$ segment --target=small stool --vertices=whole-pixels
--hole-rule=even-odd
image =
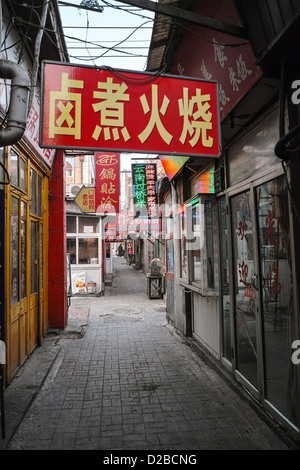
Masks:
[[[149,298],[149,299],[153,299],[162,298],[163,294],[163,288],[162,290],[163,285],[162,283],[163,279],[163,275],[155,275],[148,273],[147,276],[147,294]]]
[[[5,439],[5,419],[4,400],[4,375],[3,364],[0,364],[0,402],[1,420],[1,424],[2,438]]]

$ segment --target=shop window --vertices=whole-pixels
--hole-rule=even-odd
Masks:
[[[10,180],[11,184],[16,185],[14,186],[19,186],[19,156],[15,153],[12,151],[10,155]]]
[[[299,339],[299,333],[293,304],[292,265],[289,214],[288,191],[286,179],[282,176],[256,188],[256,199],[258,214],[258,221],[262,302],[261,302],[265,364],[266,398],[282,413],[298,426],[296,417],[299,412],[299,397],[290,391],[295,389],[298,378],[297,371],[299,366],[291,360],[292,342]],[[276,374],[273,372],[276,363]]]
[[[26,270],[27,262],[26,264],[27,256],[26,244],[27,220],[27,205],[25,202],[21,201],[21,299],[25,298],[27,296],[26,287]]]
[[[78,260],[78,264],[97,264],[98,262],[98,238],[79,238],[78,241],[78,254],[79,258]]]
[[[205,216],[206,238],[207,262],[207,287],[208,291],[214,291],[215,287],[214,264],[214,247],[213,224],[213,205],[211,200],[207,200],[209,201],[205,201]]]
[[[35,170],[31,169],[30,180],[30,184],[31,192],[30,196],[31,198],[31,202],[30,209],[31,213],[36,215],[40,217],[42,216],[42,179],[41,177]]]
[[[19,187],[22,191],[26,192],[26,163],[23,159],[23,158],[18,155],[13,151],[11,149],[10,156],[10,183],[15,186]]]
[[[98,226],[99,222],[99,219],[94,217],[79,217],[79,233],[97,233],[99,230]]]
[[[39,227],[38,222],[32,221],[31,222],[31,231],[30,235],[31,239],[31,294],[37,293],[38,291],[38,279],[39,269],[38,258],[39,236]]]
[[[76,255],[76,238],[67,238],[67,253],[69,253],[69,260],[70,264],[77,264]]]
[[[26,286],[27,248],[26,250],[27,224],[27,206],[26,202],[20,200],[12,195],[11,202],[11,304],[14,305],[21,299],[26,298],[27,294]]]
[[[21,157],[20,159],[20,187],[25,193],[26,189],[26,163]]]
[[[181,256],[181,261],[180,266],[181,276],[182,280],[188,283],[189,282],[188,263],[187,237],[187,229],[186,231],[187,223],[187,215],[185,206],[180,210],[179,219],[180,240],[181,246],[180,254]]]
[[[76,233],[77,229],[76,230],[76,225],[77,217],[73,216],[67,216],[67,233]]]
[[[16,304],[19,300],[19,200],[13,196],[11,199],[11,303],[12,305]]]
[[[30,184],[31,190],[31,203],[30,210],[32,214],[36,214],[37,204],[37,194],[36,189],[37,173],[33,170],[31,170],[31,186]]]
[[[99,264],[100,260],[99,256],[101,243],[100,224],[100,219],[95,217],[73,216],[67,216],[67,252],[69,255],[69,262],[74,265],[89,264]]]
[[[217,261],[216,257],[217,249],[217,231],[216,208],[216,202],[214,197],[205,195],[198,195],[187,202],[180,208],[179,213],[180,238],[181,248],[181,276],[180,283],[184,286],[196,291],[203,295],[212,295],[217,294],[218,286],[216,281],[217,277]]]
[[[37,214],[40,218],[42,215],[42,179],[39,174],[37,177]]]

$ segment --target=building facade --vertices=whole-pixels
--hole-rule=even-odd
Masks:
[[[182,334],[192,337],[207,352],[217,359],[263,408],[299,439],[300,418],[299,409],[300,388],[297,349],[299,338],[299,199],[299,160],[297,138],[299,132],[297,112],[298,106],[297,91],[299,87],[296,58],[288,45],[297,39],[299,2],[277,2],[270,9],[265,2],[234,2],[228,0],[221,2],[190,2],[190,11],[207,19],[203,25],[190,24],[180,28],[157,13],[148,62],[148,71],[157,71],[164,65],[164,70],[173,74],[218,81],[222,140],[222,156],[218,159],[191,158],[180,165],[175,175],[169,174],[170,184],[162,190],[162,216],[165,220],[165,252],[167,312],[169,322]],[[211,18],[217,21],[212,27]],[[169,43],[171,36],[173,47]]]
[[[102,218],[93,213],[84,213],[81,208],[76,202],[76,197],[79,193],[82,186],[95,188],[95,158],[94,154],[77,154],[72,158],[72,152],[66,153],[66,162],[65,166],[66,184],[66,190],[67,244],[66,249],[69,256],[70,284],[70,293],[74,294],[79,293],[79,289],[75,287],[74,278],[84,273],[84,285],[81,290],[82,293],[86,293],[88,283],[96,283],[95,291],[100,294],[104,287],[104,280],[102,272],[103,260],[103,240],[104,232]]]
[[[6,64],[16,64],[29,78],[29,90],[26,128],[22,138],[7,145],[2,143],[0,160],[1,164],[0,196],[1,228],[1,250],[0,338],[6,343],[6,382],[9,382],[20,366],[41,341],[49,325],[50,308],[48,283],[52,281],[52,273],[48,271],[50,220],[50,202],[52,171],[56,151],[39,148],[40,79],[38,75],[39,61],[46,58],[54,60],[67,60],[66,48],[63,42],[56,37],[56,31],[62,31],[57,4],[53,2],[46,6],[41,2],[36,1],[28,8],[16,3],[2,2],[1,28],[2,36],[1,67]],[[6,116],[10,113],[10,102],[12,98],[11,81],[1,76],[1,108],[2,130],[7,128]],[[38,11],[41,20],[50,32],[42,38],[37,32],[37,14],[34,21],[31,19],[32,10]],[[32,51],[32,43],[39,56],[34,58]]]

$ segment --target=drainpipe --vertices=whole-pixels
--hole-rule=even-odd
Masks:
[[[23,67],[9,60],[0,60],[0,77],[6,79],[11,79],[11,91],[10,102],[8,112],[7,127],[0,128],[0,147],[11,145],[19,141],[22,137],[26,128],[28,102],[28,98],[30,90],[30,81]]]

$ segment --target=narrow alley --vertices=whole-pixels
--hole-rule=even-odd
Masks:
[[[71,311],[79,313],[76,321],[79,329],[69,325],[65,333],[58,336],[53,332],[46,337],[45,342],[59,349],[43,383],[13,435],[5,440],[7,450],[124,450],[128,451],[207,450],[286,450],[291,449],[288,440],[284,439],[257,414],[246,398],[237,393],[186,344],[179,339],[166,324],[165,305],[163,300],[149,300],[146,293],[146,279],[144,274],[127,265],[125,259],[114,257],[114,283],[107,287],[103,297],[72,297]],[[30,363],[39,353],[39,347],[24,366],[21,375],[25,384],[22,396],[33,386],[26,374],[30,374]],[[17,379],[6,389],[8,410],[13,396],[10,391]],[[10,417],[8,412],[7,417],[8,426]]]

